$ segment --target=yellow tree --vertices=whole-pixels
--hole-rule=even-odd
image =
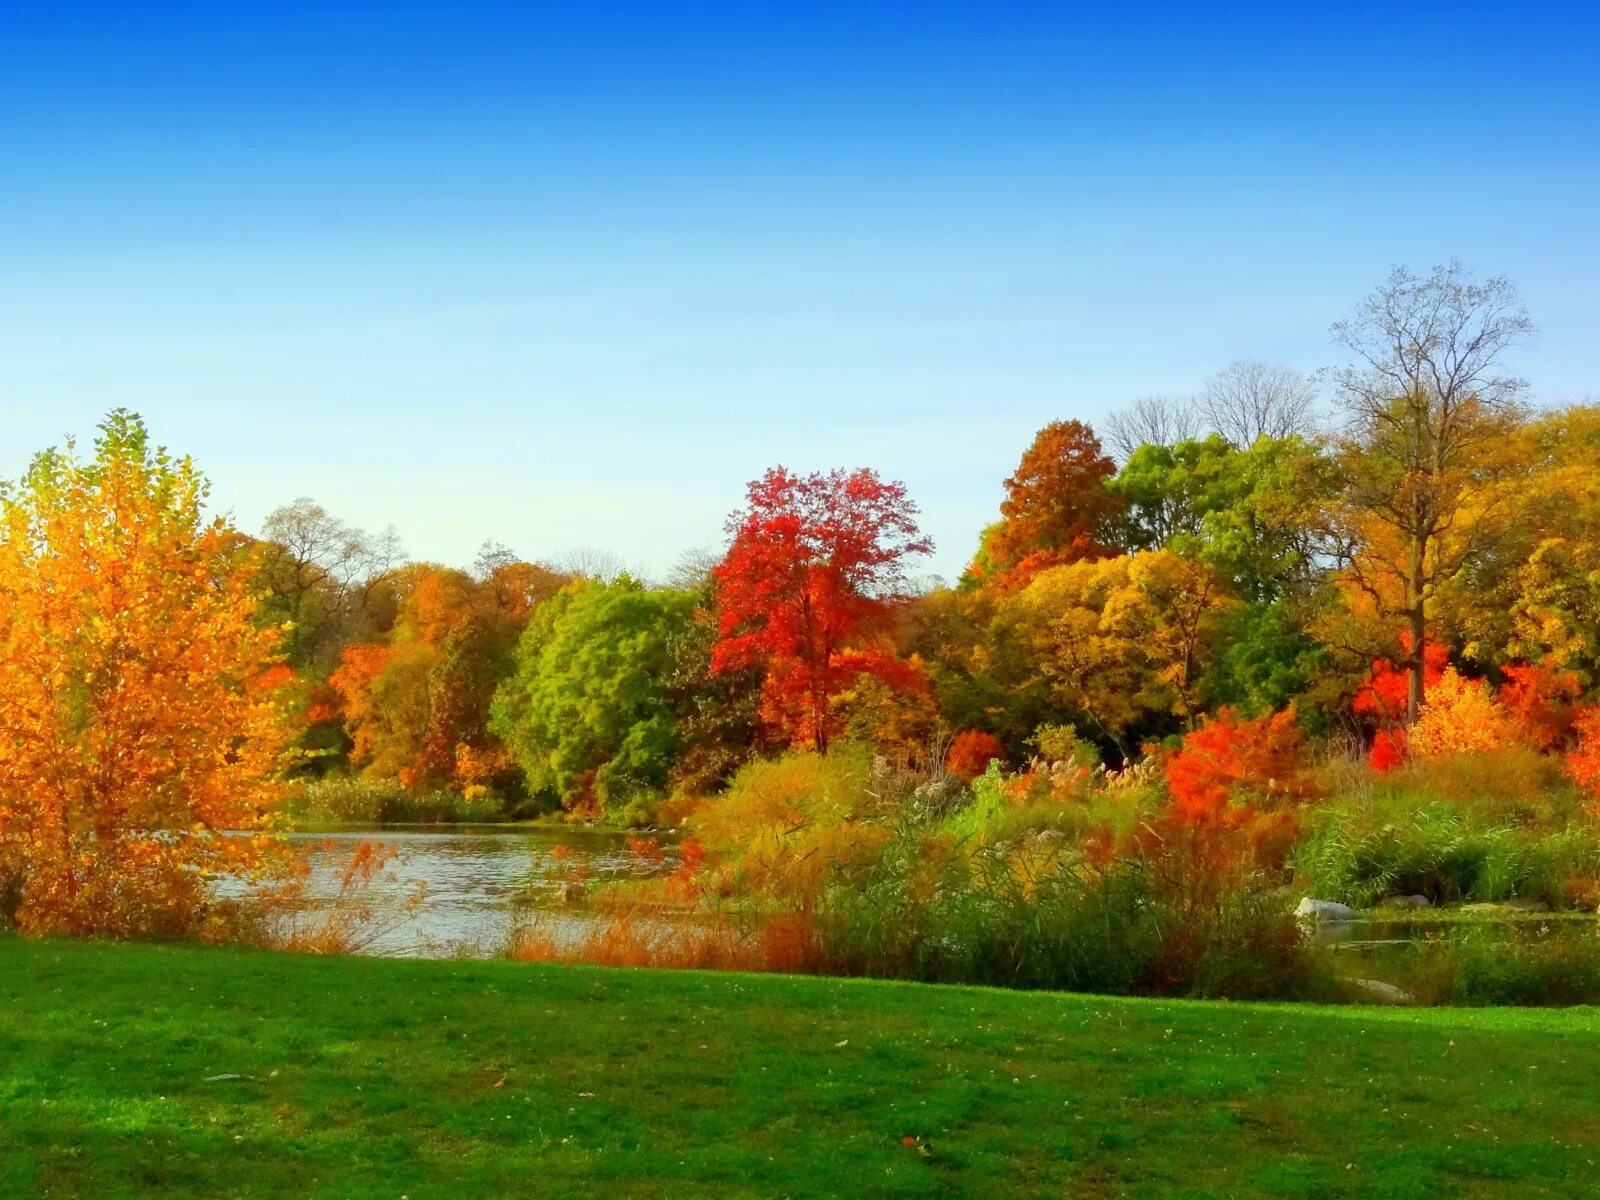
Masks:
[[[0,531],[0,886],[23,932],[137,936],[221,933],[209,883],[218,873],[252,874],[279,858],[267,828],[280,795],[286,741],[280,690],[290,674],[278,658],[282,631],[257,623],[256,565],[236,532],[201,513],[207,485],[190,462],[151,446],[140,418],[118,409],[101,425],[92,460],[52,449],[36,457],[26,475],[3,492]]]
[[[1164,712],[1189,720],[1200,710],[1197,689],[1202,651],[1215,634],[1216,618],[1235,602],[1210,566],[1163,549],[1115,558],[1057,566],[1038,575],[1012,602],[1013,615],[1034,644],[1043,671],[1062,698],[1085,714],[1127,755],[1122,734],[1143,718]]]

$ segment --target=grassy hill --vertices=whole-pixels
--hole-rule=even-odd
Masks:
[[[1077,1196],[1306,1197],[1593,1196],[1600,1182],[1600,1011],[1389,1010],[1166,1002],[822,979],[275,955],[193,947],[0,941],[0,1196],[552,1197]]]

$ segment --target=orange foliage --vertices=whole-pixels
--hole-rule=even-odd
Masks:
[[[979,730],[966,730],[956,736],[952,741],[946,756],[945,767],[950,774],[967,781],[977,778],[986,771],[990,762],[996,760],[1005,761],[1005,746],[994,734]]]
[[[253,875],[273,867],[279,850],[266,831],[282,795],[288,736],[277,647],[282,631],[256,625],[256,565],[232,529],[201,514],[206,483],[191,465],[150,446],[139,419],[118,411],[102,425],[93,462],[53,450],[36,459],[28,475],[4,497],[0,529],[0,889],[20,896],[16,923],[28,933],[226,936],[208,881],[221,873]]]
[[[721,912],[694,923],[678,919],[656,920],[632,911],[598,920],[585,935],[574,942],[536,925],[515,932],[506,953],[513,960],[539,962],[577,962],[608,966],[797,973],[819,973],[826,969],[825,953],[813,914],[807,911],[768,914],[744,924]]]
[[[1188,736],[1164,764],[1171,803],[1161,817],[1144,831],[1142,850],[1149,856],[1158,842],[1165,860],[1182,863],[1185,886],[1219,887],[1242,871],[1281,869],[1299,827],[1294,807],[1318,795],[1305,761],[1303,737],[1291,710],[1246,721],[1225,708]]]
[[[1429,686],[1426,700],[1416,722],[1406,731],[1406,746],[1410,754],[1421,759],[1453,757],[1458,755],[1489,752],[1521,741],[1519,725],[1496,700],[1485,681],[1465,678],[1453,668],[1447,668]]]
[[[1165,761],[1165,775],[1177,817],[1191,824],[1202,824],[1235,799],[1249,799],[1253,804],[1278,807],[1312,798],[1317,792],[1306,766],[1303,737],[1292,710],[1245,720],[1225,708],[1183,738],[1182,747]]]

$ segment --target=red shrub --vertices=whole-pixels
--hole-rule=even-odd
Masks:
[[[1401,765],[1405,760],[1407,755],[1405,733],[1402,727],[1380,729],[1376,734],[1368,753],[1368,761],[1373,770],[1381,773],[1389,771]]]
[[[1498,690],[1497,699],[1512,716],[1526,740],[1537,749],[1548,751],[1569,743],[1573,737],[1579,714],[1577,701],[1582,689],[1574,673],[1534,664],[1513,664],[1502,669],[1507,681]]]
[[[985,773],[991,760],[1005,760],[1005,749],[1000,740],[991,733],[979,730],[965,730],[952,740],[944,765],[949,773],[969,782]]]

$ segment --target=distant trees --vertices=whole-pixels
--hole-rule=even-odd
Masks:
[[[23,479],[0,494],[0,894],[25,932],[130,936],[222,934],[213,923],[208,878],[221,871],[248,875],[271,863],[272,845],[259,835],[281,798],[286,745],[280,690],[291,675],[278,654],[279,630],[257,621],[258,556],[225,522],[202,515],[207,485],[191,463],[152,445],[139,417],[118,409],[103,422],[90,459],[79,458],[72,446],[36,456]]]
[[[307,496],[275,509],[264,521],[261,536],[261,573],[269,599],[266,609],[287,628],[287,655],[296,667],[312,666],[322,673],[332,669],[345,642],[370,632],[379,619],[372,602],[385,577],[405,560],[393,528],[374,536],[344,523]]]
[[[914,669],[895,655],[888,640],[897,599],[904,590],[906,560],[931,551],[931,542],[916,528],[916,510],[901,483],[884,481],[869,469],[797,475],[778,466],[748,486],[747,506],[729,517],[730,546],[715,572],[718,634],[711,661],[716,672],[759,667],[763,670],[762,718],[791,741],[825,752],[841,720],[834,698],[865,673],[894,688],[917,687],[921,681]]]
[[[1316,393],[1315,381],[1286,365],[1241,360],[1232,362],[1208,379],[1196,402],[1200,417],[1210,428],[1238,449],[1249,449],[1258,438],[1285,439],[1293,436],[1308,437],[1317,432]]]

